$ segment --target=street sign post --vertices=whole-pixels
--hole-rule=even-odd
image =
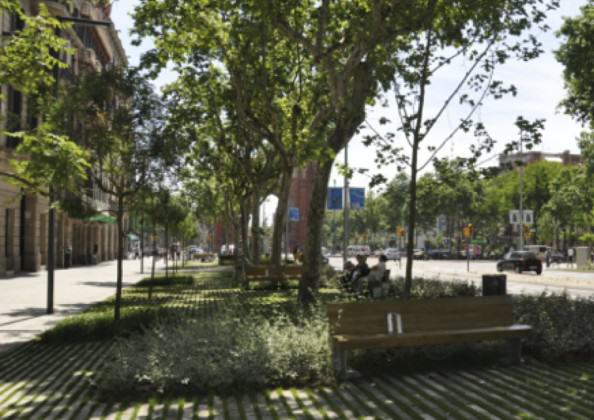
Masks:
[[[343,210],[343,191],[342,187],[328,187],[327,206],[327,210]]]

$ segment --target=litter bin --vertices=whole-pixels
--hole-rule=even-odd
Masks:
[[[492,275],[482,275],[482,296],[506,295],[506,286],[507,278],[505,274],[496,274]]]
[[[72,265],[72,249],[73,248],[67,247],[64,252],[64,268],[70,268]]]

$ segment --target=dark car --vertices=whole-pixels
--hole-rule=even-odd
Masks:
[[[450,253],[448,249],[432,249],[428,251],[427,252],[427,258],[432,259],[448,259],[451,257]]]
[[[512,270],[518,273],[522,273],[524,271],[535,271],[538,276],[542,273],[542,263],[538,257],[534,252],[526,251],[514,251],[505,255],[503,260],[497,261],[497,271]]]

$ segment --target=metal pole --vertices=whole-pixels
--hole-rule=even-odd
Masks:
[[[523,179],[524,173],[523,150],[523,144],[522,131],[520,131],[520,162],[519,185],[519,201],[520,231],[519,250],[523,250],[524,246],[524,240],[523,223],[524,219],[523,204]]]
[[[285,261],[289,260],[288,259],[289,251],[289,214],[288,214],[290,206],[287,206],[287,211],[285,223]]]
[[[349,240],[349,209],[350,205],[349,188],[349,182],[347,174],[345,174],[344,179],[344,201],[343,199],[344,207],[343,214],[344,218],[343,223],[343,266],[345,265],[348,259],[347,249]],[[345,169],[349,168],[348,167],[348,142],[345,147],[344,156],[344,161]]]
[[[466,251],[467,257],[467,272],[469,272],[470,262],[470,238],[467,238],[467,253]]]
[[[52,314],[54,311],[54,280],[55,258],[55,209],[53,206],[53,196],[54,196],[52,187],[50,185],[49,192],[49,200],[48,229],[47,258],[47,314]]]

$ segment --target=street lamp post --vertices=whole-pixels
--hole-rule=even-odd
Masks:
[[[343,266],[345,266],[348,259],[347,251],[349,238],[349,210],[350,206],[349,187],[349,183],[348,174],[345,172],[344,178],[344,207],[343,213],[344,218],[343,223]],[[344,158],[345,171],[349,168],[348,167],[348,142],[345,147]]]

